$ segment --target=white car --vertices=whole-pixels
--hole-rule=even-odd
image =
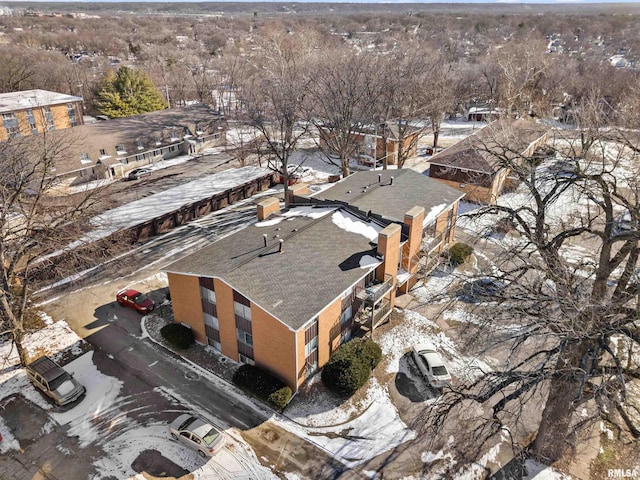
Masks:
[[[182,414],[173,421],[170,426],[170,433],[172,438],[183,443],[196,451],[202,458],[214,456],[224,445],[226,441],[223,433],[215,427],[193,414]]]
[[[450,385],[451,381],[451,377],[446,366],[441,357],[437,352],[434,346],[428,343],[422,343],[413,346],[413,355],[415,363],[422,374],[427,380],[430,386],[438,389]]]

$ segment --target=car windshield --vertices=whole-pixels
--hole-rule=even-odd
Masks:
[[[204,442],[208,445],[210,445],[217,439],[219,435],[218,431],[212,428],[203,438]]]
[[[143,303],[148,299],[147,295],[141,293],[134,297],[134,302],[139,305]]]
[[[434,375],[437,376],[444,376],[449,375],[445,366],[434,366],[432,370]]]
[[[184,430],[192,423],[196,420],[196,417],[192,416],[190,416],[186,418],[186,419],[178,428],[178,430]]]
[[[63,371],[58,377],[49,382],[49,388],[52,390],[56,390],[66,381],[70,380],[72,378],[71,377],[67,372]]]

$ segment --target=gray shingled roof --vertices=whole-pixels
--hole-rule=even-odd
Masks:
[[[362,278],[374,267],[360,268],[359,261],[365,255],[375,256],[375,246],[364,235],[349,232],[335,224],[332,218],[336,212],[345,213],[342,209],[315,208],[313,212],[326,211],[326,215],[317,220],[305,215],[286,218],[272,215],[268,220],[247,227],[166,267],[163,271],[198,276],[219,278],[294,330],[299,329],[352,285]],[[310,211],[312,207],[295,207],[295,212]],[[263,233],[268,235],[268,246],[264,247]],[[282,253],[278,253],[280,239],[284,240]],[[378,231],[383,227],[376,225]]]
[[[459,168],[480,172],[492,174],[502,168],[497,158],[489,152],[491,151],[509,156],[524,152],[530,144],[542,137],[549,130],[547,126],[523,119],[514,120],[510,119],[502,119],[493,122],[452,146],[433,156],[429,161],[433,164]]]
[[[415,171],[410,169],[395,170],[363,171],[352,175],[338,182],[331,187],[314,195],[314,198],[344,202],[356,207],[365,212],[370,211],[394,222],[402,223],[404,219],[404,214],[415,206],[425,207],[425,214],[429,213],[433,207],[444,204],[450,205],[463,196],[461,192]],[[392,185],[390,178],[394,177]]]

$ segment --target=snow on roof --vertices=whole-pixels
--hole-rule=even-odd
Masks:
[[[337,211],[332,216],[332,220],[334,224],[348,232],[362,235],[369,239],[372,242],[377,244],[378,238],[378,234],[385,228],[373,222],[365,222],[351,214],[344,211]]]
[[[4,93],[0,94],[0,112],[10,112],[18,110],[22,110],[34,107],[39,107],[62,103],[79,102],[83,101],[82,97],[78,97],[60,93],[37,89],[32,90]]]
[[[429,212],[425,216],[423,222],[423,227],[428,225],[434,221],[438,216],[441,213],[445,210],[448,205],[444,203],[432,207]]]
[[[260,221],[255,224],[256,227],[267,227],[276,225],[285,220],[303,216],[315,219],[319,219],[334,211],[339,207],[328,207],[330,208],[323,207],[297,206],[281,213],[278,215],[269,217],[267,220]]]
[[[89,220],[91,224],[112,233],[118,230],[130,228],[176,210],[183,206],[188,205],[269,174],[269,169],[250,166],[235,169],[231,169],[181,185],[110,210]]]

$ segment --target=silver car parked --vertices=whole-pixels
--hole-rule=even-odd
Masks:
[[[172,438],[183,443],[196,451],[202,458],[211,457],[224,446],[226,441],[223,433],[215,427],[193,414],[182,414],[173,421],[170,426],[170,433]]]
[[[43,356],[26,366],[27,375],[33,384],[56,402],[58,406],[69,404],[77,399],[85,393],[85,388],[76,381],[71,374],[70,374],[47,356]]]
[[[434,346],[428,343],[423,343],[413,346],[413,356],[419,370],[426,379],[431,387],[438,389],[451,385],[451,377],[442,359],[436,350]]]

